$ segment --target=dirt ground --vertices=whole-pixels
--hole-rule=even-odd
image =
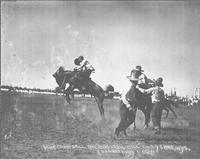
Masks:
[[[16,95],[12,103],[17,110],[17,116],[11,136],[7,140],[2,140],[1,149],[1,158],[6,159],[41,159],[39,158],[62,159],[125,159],[129,158],[134,159],[191,159],[197,159],[200,155],[200,108],[196,107],[184,107],[174,108],[179,117],[176,120],[170,112],[168,119],[165,119],[165,112],[163,112],[162,125],[163,129],[161,135],[154,135],[151,129],[152,125],[150,123],[150,128],[143,131],[144,117],[140,111],[137,112],[136,124],[137,128],[134,130],[132,125],[127,132],[129,137],[124,137],[122,133],[117,140],[113,138],[114,129],[115,129],[119,122],[119,114],[118,110],[119,106],[119,100],[113,99],[107,99],[104,101],[105,115],[105,119],[101,119],[99,111],[94,99],[92,98],[88,98],[76,97],[71,104],[66,103],[63,99],[55,97],[41,97],[38,94],[37,97],[27,96],[22,96]],[[8,126],[9,122],[5,118],[3,128]]]

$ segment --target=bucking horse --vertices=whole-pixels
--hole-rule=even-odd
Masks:
[[[94,96],[96,102],[98,106],[100,113],[101,116],[104,117],[104,113],[103,102],[105,97],[105,93],[103,89],[97,84],[89,78],[88,79],[82,78],[84,76],[80,75],[82,76],[79,75],[83,73],[79,71],[76,71],[64,70],[63,67],[59,67],[59,69],[52,75],[55,79],[60,88],[63,89],[67,102],[70,103],[70,95],[73,96],[73,90],[76,89],[80,90],[80,92],[84,93],[88,93]],[[68,83],[69,85],[67,89],[63,88],[63,83],[64,85]],[[62,82],[64,81],[64,83]]]

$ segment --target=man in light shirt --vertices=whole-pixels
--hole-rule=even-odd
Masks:
[[[117,138],[119,134],[122,131],[124,131],[125,136],[126,134],[126,129],[135,121],[136,107],[136,102],[137,104],[136,97],[136,87],[138,80],[139,79],[133,76],[128,76],[127,78],[130,80],[131,84],[128,88],[124,90],[121,96],[120,105],[120,115],[121,119],[119,124],[117,128],[115,130],[115,134]]]
[[[151,113],[151,116],[153,125],[155,132],[155,134],[159,134],[161,129],[161,124],[162,108],[162,103],[165,97],[163,89],[160,87],[163,87],[163,83],[162,85],[163,79],[161,77],[159,78],[155,81],[155,86],[151,88],[147,89],[143,89],[138,86],[135,87],[140,91],[140,92],[150,94],[151,92],[152,96],[152,100],[153,106]]]

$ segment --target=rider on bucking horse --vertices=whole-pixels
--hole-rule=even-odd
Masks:
[[[95,69],[93,67],[89,62],[89,61],[84,58],[83,56],[80,56],[74,60],[74,64],[77,66],[74,68],[74,71],[80,72],[77,74],[77,78],[80,84],[85,86],[85,83],[87,86],[87,83],[90,78],[91,73],[94,73]]]
[[[83,76],[87,78],[89,78],[92,72],[93,73],[95,70],[91,64],[90,64],[88,60],[87,60],[82,56],[80,56],[74,60],[74,64],[77,66],[73,69],[76,71],[80,71],[83,72]]]
[[[76,77],[78,82],[84,85],[84,84],[88,83],[87,82],[90,78],[91,73],[94,73],[95,69],[93,67],[89,62],[89,61],[84,58],[83,56],[80,56],[74,60],[74,64],[77,66],[74,68],[74,72],[75,71],[77,72],[77,76]],[[61,88],[61,89],[65,89],[66,78],[65,77],[62,83]],[[64,72],[64,70],[61,71]]]

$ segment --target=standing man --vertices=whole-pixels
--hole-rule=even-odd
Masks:
[[[138,79],[138,83],[139,87],[146,89],[147,89],[148,85],[148,81],[146,76],[143,72],[145,71],[141,69],[143,68],[142,67],[138,65],[139,66],[135,66],[137,67],[131,71],[131,75],[134,74],[136,74],[136,76]]]
[[[125,136],[126,134],[126,129],[135,121],[136,107],[136,102],[137,104],[136,97],[136,91],[137,91],[136,87],[138,80],[139,79],[132,75],[133,76],[130,76],[126,77],[130,80],[131,84],[125,91],[124,90],[121,97],[120,106],[120,115],[121,119],[119,124],[117,128],[115,130],[115,136],[118,137],[119,133],[122,131],[124,131]]]
[[[163,83],[163,78],[159,77],[161,78],[158,78],[155,82],[155,86],[151,88],[147,89],[143,89],[138,86],[136,87],[140,92],[144,93],[148,93],[148,94],[152,93],[152,99],[153,107],[151,112],[151,116],[153,125],[155,131],[154,134],[160,134],[161,130],[161,124],[162,108],[162,103],[165,98],[164,92],[162,88],[160,87],[163,87],[162,81]]]

